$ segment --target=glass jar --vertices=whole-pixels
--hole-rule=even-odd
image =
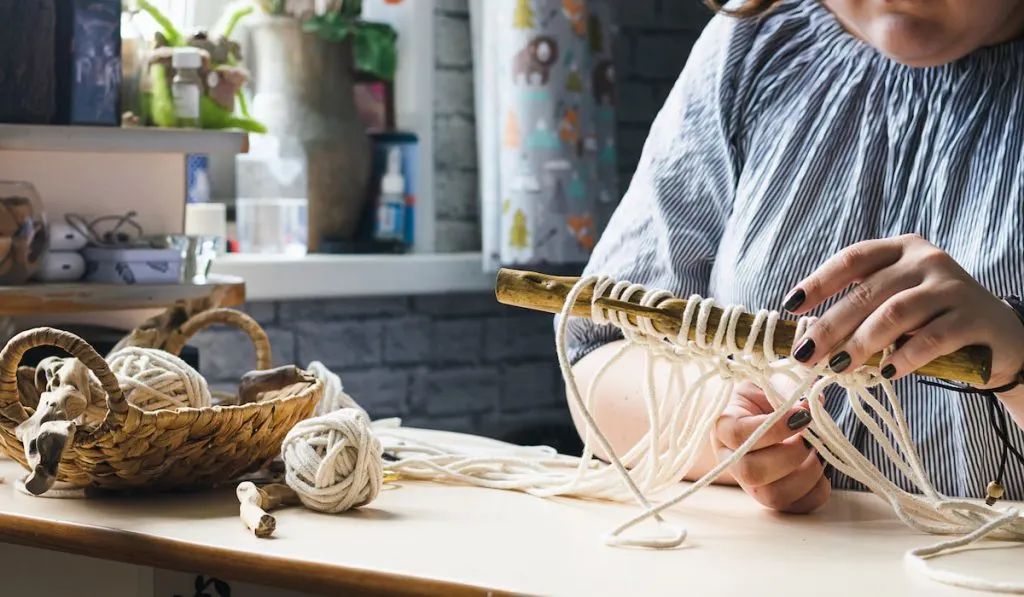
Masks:
[[[42,202],[35,187],[30,182],[10,181],[0,181],[0,285],[18,285],[27,283],[39,268],[48,250],[49,244],[49,237],[45,213]]]

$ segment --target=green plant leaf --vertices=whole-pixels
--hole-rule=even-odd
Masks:
[[[338,13],[343,16],[354,19],[360,17],[362,14],[362,0],[343,0]]]
[[[389,81],[393,80],[397,67],[397,32],[387,24],[362,21],[357,26],[353,50],[355,63],[358,70],[370,73],[380,79]]]

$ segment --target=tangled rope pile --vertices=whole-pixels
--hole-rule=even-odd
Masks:
[[[1015,508],[1004,509],[941,495],[930,484],[913,445],[900,402],[888,380],[871,367],[836,375],[825,366],[808,367],[774,353],[773,334],[780,315],[764,310],[758,312],[742,349],[735,334],[743,306],[726,306],[710,342],[705,341],[713,300],[690,296],[677,337],[660,333],[647,318],[631,323],[624,313],[603,310],[596,302],[592,305],[592,320],[620,328],[628,342],[597,374],[585,394],[579,389],[566,356],[565,335],[571,309],[584,289],[593,285],[593,295],[626,301],[643,292],[642,305],[655,308],[672,296],[665,292],[646,292],[641,285],[615,281],[601,275],[582,278],[567,296],[556,334],[558,359],[570,395],[586,421],[585,448],[580,459],[561,455],[545,447],[478,450],[431,444],[402,431],[395,420],[377,421],[371,425],[385,452],[398,458],[387,465],[403,478],[466,483],[485,487],[516,490],[540,496],[566,496],[637,502],[643,511],[610,532],[608,544],[671,548],[685,542],[686,529],[668,525],[660,514],[710,484],[737,461],[804,396],[819,395],[833,383],[846,389],[851,408],[903,474],[915,484],[919,493],[908,493],[891,482],[850,443],[819,400],[808,400],[813,422],[801,434],[837,470],[855,479],[888,503],[907,526],[928,534],[962,536],[906,553],[907,566],[934,580],[963,587],[1024,594],[1023,584],[993,582],[960,574],[934,570],[924,561],[987,537],[1024,541],[1024,520]],[[650,425],[646,434],[629,452],[618,457],[590,414],[590,390],[631,345],[645,346],[648,357],[645,372],[645,398]],[[739,380],[758,383],[776,410],[733,454],[695,482],[686,484],[676,496],[654,506],[647,496],[676,486],[695,463],[701,447]],[[659,400],[654,388],[654,364],[661,359],[673,365],[666,395],[673,400]],[[652,518],[669,532],[660,536],[626,537],[625,532]],[[771,381],[780,375],[789,379],[797,389],[784,396]],[[595,441],[610,456],[610,465],[604,465],[593,457]],[[812,321],[805,317],[798,323],[798,338]],[[870,413],[874,413],[896,440],[895,445]],[[872,394],[871,388],[879,388],[890,409]]]

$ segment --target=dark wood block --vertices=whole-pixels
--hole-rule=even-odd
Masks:
[[[56,108],[55,45],[56,11],[56,0],[0,0],[0,122],[26,124],[49,124],[54,120]]]
[[[121,50],[121,0],[56,0],[56,50],[55,59],[56,81],[56,123],[62,125],[119,126],[121,119],[121,83],[122,73]]]

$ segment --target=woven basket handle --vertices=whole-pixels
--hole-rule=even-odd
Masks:
[[[256,354],[256,370],[266,370],[271,368],[273,363],[271,347],[268,336],[261,326],[247,314],[232,308],[217,308],[204,311],[192,317],[171,334],[165,345],[164,351],[177,356],[190,338],[207,327],[218,324],[230,325],[238,328],[247,334],[254,346]]]
[[[41,327],[24,331],[14,336],[0,352],[0,412],[20,423],[29,418],[20,402],[17,379],[17,370],[25,353],[34,348],[42,346],[54,346],[63,350],[84,364],[96,375],[106,395],[107,406],[115,421],[122,422],[130,408],[116,377],[110,370],[108,364],[89,343],[72,333],[48,327]]]

